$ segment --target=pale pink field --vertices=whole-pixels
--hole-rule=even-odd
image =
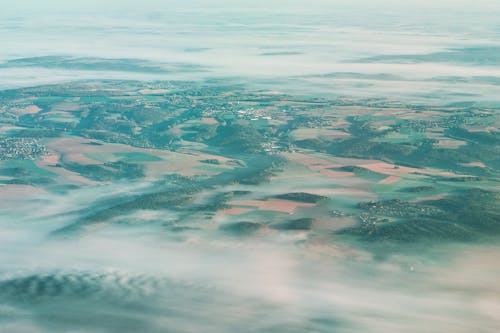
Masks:
[[[323,169],[319,172],[322,176],[334,178],[347,177],[354,177],[354,173],[350,172],[339,171],[335,171],[326,169]]]
[[[35,105],[31,105],[24,108],[16,108],[12,109],[12,111],[22,115],[27,114],[35,114],[42,110],[42,109]]]
[[[30,197],[34,195],[46,194],[46,191],[38,187],[28,185],[10,184],[7,185],[0,185],[0,199],[3,201],[17,200]]]
[[[414,112],[411,112],[407,109],[395,107],[391,107],[391,108],[383,110],[381,110],[373,112],[374,110],[370,108],[367,109],[371,111],[373,116],[381,117],[390,115],[394,116],[395,115],[401,116],[402,115],[406,115],[408,114],[412,116],[414,115]]]
[[[170,173],[177,173],[184,176],[207,175],[214,175],[219,173],[220,171],[213,170],[207,171],[200,167],[207,166],[199,160],[211,159],[217,159],[221,164],[216,167],[228,169],[233,167],[223,164],[231,160],[222,156],[209,154],[200,153],[186,154],[177,152],[159,151],[152,154],[149,150],[147,153],[163,158],[164,161],[147,162],[143,163],[147,168],[146,172],[148,176],[152,176]]]
[[[323,159],[306,155],[305,154],[297,153],[289,153],[283,155],[288,158],[290,160],[304,165],[309,167],[312,166],[324,166],[329,165],[332,163],[330,161]]]
[[[444,135],[444,129],[442,128],[432,128],[434,129],[430,129],[426,130],[425,134],[427,138],[441,140],[439,139],[443,139]]]
[[[399,116],[399,118],[404,119],[427,119],[431,117],[435,117],[438,118],[443,116],[443,113],[438,111],[431,111],[427,110],[426,109],[425,114],[413,112],[411,113],[408,112]]]
[[[489,126],[485,128],[481,127],[475,127],[471,126],[467,128],[468,131],[473,132],[499,132],[499,130],[498,128],[493,126]]]
[[[214,125],[218,124],[218,122],[215,118],[211,118],[203,117],[205,118],[201,118],[201,122],[205,124]]]
[[[62,178],[65,182],[77,185],[95,185],[99,183],[82,176],[77,173],[68,170],[61,167],[54,167],[54,164],[50,161],[54,161],[50,159],[47,161],[41,160],[34,163],[39,167],[55,174]]]
[[[465,141],[455,140],[442,139],[438,141],[438,143],[434,146],[449,148],[454,148],[462,146],[467,144]]]
[[[252,210],[253,209],[248,208],[238,207],[231,207],[233,208],[224,209],[217,212],[223,215],[241,215]]]
[[[421,172],[424,170],[420,169],[401,166],[396,167],[396,165],[383,162],[372,162],[359,164],[357,166],[367,169],[374,172],[389,175],[396,175],[412,173]]]
[[[496,127],[492,126],[489,126],[484,129],[488,132],[493,132],[495,133],[500,131],[500,129]]]
[[[438,170],[414,168],[402,166],[398,166],[384,162],[372,162],[368,163],[364,163],[356,165],[359,167],[365,168],[371,171],[378,173],[394,176],[416,173],[431,175],[436,175],[452,177],[457,175],[451,172],[439,171]]]
[[[375,121],[370,124],[373,126],[378,126],[376,127],[385,126],[395,125],[396,123],[396,121],[394,120],[382,120],[378,121]]]
[[[289,160],[293,162],[301,164],[306,166],[312,170],[318,170],[328,168],[337,168],[350,165],[357,165],[361,163],[366,163],[379,162],[375,160],[368,160],[353,158],[337,157],[322,155],[320,155],[321,157],[309,155],[297,152],[292,153],[285,153],[282,155]]]
[[[372,192],[366,189],[350,188],[352,187],[346,188],[307,188],[307,187],[303,189],[304,192],[317,195],[327,196],[348,196],[368,198],[376,198],[376,195]]]
[[[412,202],[432,201],[437,200],[444,199],[442,198],[446,197],[446,194],[439,194],[430,196],[422,197],[412,200]]]
[[[76,137],[72,137],[68,138],[61,138],[54,140],[48,144],[48,148],[53,150],[62,154],[68,154],[75,153],[79,154],[94,153],[107,153],[130,152],[140,152],[157,156],[161,156],[162,154],[169,153],[164,151],[152,149],[146,149],[134,147],[128,145],[115,143],[107,143],[97,140],[93,140]],[[103,145],[92,145],[91,142],[97,142]]]
[[[344,164],[334,163],[331,161],[319,158],[313,157],[308,156],[294,153],[295,154],[289,154],[288,157],[289,160],[302,165],[306,166],[309,170],[316,171],[325,169],[330,168],[339,168],[344,166]]]
[[[485,168],[486,166],[485,164],[479,161],[475,161],[477,162],[464,163],[460,163],[460,165],[468,167],[476,167]]]
[[[48,144],[48,147],[52,150],[62,155],[68,156],[69,158],[73,158],[75,162],[81,161],[88,164],[93,160],[83,155],[88,153],[107,154],[126,152],[139,152],[161,157],[165,155],[177,154],[182,156],[186,154],[173,153],[168,151],[164,151],[152,149],[144,149],[121,144],[105,143],[99,141],[73,137],[74,138],[61,138],[53,141]],[[90,145],[91,142],[96,142],[103,143],[102,145]]]
[[[330,126],[338,128],[342,127],[346,127],[350,126],[350,123],[344,120],[337,120],[339,121],[332,122],[331,121]]]
[[[333,231],[356,225],[356,218],[349,216],[344,217],[326,218],[321,218],[317,219],[314,223],[314,230]]]
[[[23,127],[13,126],[5,125],[3,123],[1,127],[0,125],[0,133],[3,134],[4,134],[10,131],[15,130],[20,130],[24,129]]]
[[[51,164],[53,165],[58,163],[59,161],[59,155],[54,153],[51,154],[43,155],[41,159],[41,161],[48,165]]]
[[[60,138],[49,143],[48,148],[68,161],[80,164],[102,164],[102,162],[94,160],[84,155],[89,153],[100,154],[110,154],[124,152],[139,152],[148,154],[153,156],[160,157],[163,161],[143,162],[146,167],[146,176],[155,176],[170,173],[177,173],[184,176],[192,176],[206,174],[216,174],[216,171],[208,171],[199,169],[203,164],[199,161],[205,159],[216,159],[223,164],[230,160],[222,156],[200,153],[186,153],[152,149],[146,149],[134,147],[122,144],[115,144],[105,143],[102,145],[89,145],[90,142],[100,142],[97,140],[92,140],[80,138]],[[221,165],[221,168],[228,168],[231,166]],[[117,160],[111,156],[109,161]]]
[[[368,253],[360,250],[356,250],[354,247],[345,245],[340,242],[333,243],[326,235],[322,237],[317,237],[307,242],[304,246],[306,247],[307,251],[303,251],[308,258],[314,259],[316,258],[324,260],[325,256],[332,259],[341,258],[356,258],[359,260],[363,258],[368,260]]]
[[[125,152],[134,152],[143,151],[142,149],[136,148],[121,144],[104,144],[99,146],[97,145],[89,145],[89,143],[94,142],[100,142],[97,140],[92,140],[81,138],[73,137],[71,138],[60,138],[53,141],[48,144],[48,147],[53,150],[62,154],[78,153],[82,154],[89,153],[102,153]]]
[[[309,169],[312,170],[320,170],[332,168],[339,168],[345,166],[341,164],[335,164],[331,163],[329,164],[312,164],[308,165]]]
[[[358,189],[363,191],[367,190],[371,187],[372,183],[368,180],[364,179],[360,177],[356,177],[353,173],[332,171],[332,173],[329,173],[330,170],[322,170],[327,171],[326,173],[318,172],[313,173],[281,174],[272,179],[281,179],[279,180],[288,179],[292,180],[296,183],[302,179],[307,178],[311,179],[311,183],[318,183],[316,180],[319,178],[322,182],[322,186],[332,185],[345,187],[349,189]],[[299,189],[303,191],[304,185]],[[303,183],[303,181],[299,183]]]
[[[378,182],[378,184],[391,184],[399,181],[401,178],[397,176],[390,176],[386,178],[385,178]]]
[[[54,110],[75,111],[76,111],[80,109],[80,107],[78,104],[70,102],[63,102],[61,103],[55,104],[53,107]]]
[[[318,137],[331,139],[339,137],[346,137],[350,136],[350,134],[341,130],[328,128],[319,129],[311,128],[300,128],[292,131],[291,136],[296,140],[301,140],[313,138],[318,138]]]
[[[215,159],[219,161],[221,163],[225,163],[231,160],[231,159],[225,157],[220,155],[216,155],[203,153],[198,153],[197,155],[199,160],[210,159]]]
[[[34,163],[39,167],[55,174],[62,178],[67,182],[74,184],[81,185],[93,185],[98,183],[88,179],[76,173],[60,167],[54,167],[60,160],[60,156],[55,153],[51,153],[42,156],[40,160]]]
[[[172,173],[176,173],[187,177],[198,175],[206,174],[208,173],[196,168],[201,165],[198,158],[192,157],[178,156],[180,157],[169,158],[169,160],[156,162],[148,162],[144,163],[146,166],[146,176],[155,176]]]
[[[63,157],[65,162],[77,163],[78,164],[85,165],[89,165],[102,164],[102,162],[92,159],[88,157],[81,153],[71,153],[69,154],[64,154]]]
[[[242,206],[246,206],[255,207],[261,210],[275,211],[289,213],[293,213],[297,208],[304,207],[314,207],[316,204],[308,203],[303,203],[285,200],[279,200],[271,199],[263,201],[255,200],[237,200],[230,202],[231,205]]]
[[[139,90],[139,93],[144,95],[153,94],[165,94],[170,92],[170,90],[166,89],[141,89],[143,90]]]
[[[50,111],[43,114],[46,115],[52,115],[64,117],[69,118],[73,117],[73,116],[70,112],[58,110],[52,110],[54,111]]]

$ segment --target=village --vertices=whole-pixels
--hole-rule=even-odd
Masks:
[[[0,137],[0,160],[35,160],[40,156],[46,154],[47,150],[45,146],[41,143],[39,139],[33,138],[22,138],[4,137]]]

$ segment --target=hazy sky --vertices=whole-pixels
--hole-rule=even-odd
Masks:
[[[499,3],[495,0],[442,0],[438,1],[430,0],[410,0],[406,1],[390,0],[314,0],[307,1],[303,0],[240,0],[236,1],[228,0],[192,0],[188,1],[158,0],[144,0],[140,1],[134,0],[78,0],[74,1],[56,0],[47,0],[43,1],[31,0],[1,0],[2,10],[15,9],[41,9],[52,10],[56,8],[63,9],[108,9],[115,10],[144,8],[147,9],[167,9],[171,8],[194,9],[201,7],[208,8],[216,7],[233,9],[252,8],[265,8],[281,10],[286,10],[323,8],[350,7],[354,9],[363,10],[383,7],[389,9],[414,7],[426,9],[433,8],[443,8],[454,9],[475,10],[483,8],[499,8]]]

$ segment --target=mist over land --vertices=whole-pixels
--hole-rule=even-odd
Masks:
[[[499,185],[500,7],[495,1],[419,2],[375,1],[199,1],[182,3],[171,1],[48,1],[0,1],[0,284],[0,330],[7,332],[466,332],[496,332],[500,326],[499,243],[500,226]]]

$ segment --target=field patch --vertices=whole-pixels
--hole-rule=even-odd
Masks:
[[[313,207],[316,205],[312,203],[293,202],[295,201],[283,200],[270,199],[262,201],[258,200],[235,200],[230,202],[230,204],[235,206],[250,207],[255,207],[261,210],[275,211],[279,212],[292,213],[299,208],[304,207]]]
[[[114,153],[114,155],[120,157],[123,161],[128,162],[155,162],[162,161],[163,159],[157,156],[141,152],[117,152],[119,153]]]

